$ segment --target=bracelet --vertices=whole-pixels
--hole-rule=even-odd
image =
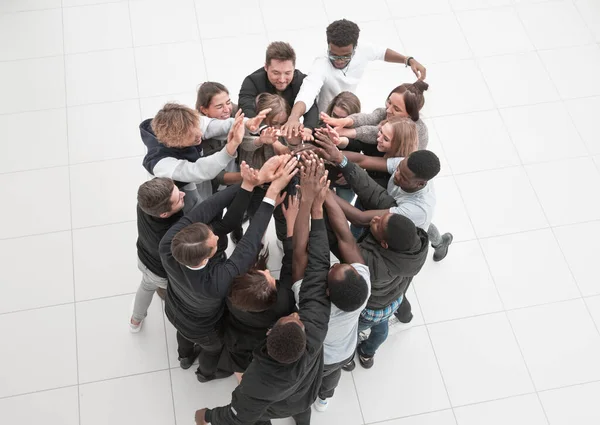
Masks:
[[[411,56],[407,58],[405,62],[405,67],[408,67],[409,65],[409,63],[411,59],[414,60],[414,57]]]
[[[345,168],[348,163],[348,161],[347,157],[344,156],[342,161],[339,165],[339,168]]]

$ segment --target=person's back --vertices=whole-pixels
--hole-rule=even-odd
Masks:
[[[225,319],[225,330],[224,339],[227,350],[222,354],[221,368],[228,368],[237,373],[243,373],[251,363],[253,350],[261,344],[266,338],[268,330],[282,317],[287,316],[295,311],[295,301],[291,286],[292,252],[291,237],[283,241],[284,253],[281,266],[280,279],[276,280],[272,277],[266,266],[268,254],[261,255],[253,268],[248,273],[235,277],[226,300],[227,312]]]
[[[138,189],[137,222],[138,237],[136,242],[138,258],[138,267],[142,274],[142,281],[137,291],[134,301],[132,314],[129,323],[129,328],[132,333],[136,333],[141,330],[142,324],[155,292],[159,290],[164,291],[167,287],[167,273],[161,261],[159,250],[159,242],[167,232],[182,216],[185,194],[181,192],[171,179],[165,178],[155,178],[142,184]]]
[[[410,247],[406,246],[393,248],[384,248],[379,240],[369,231],[364,233],[359,245],[360,250],[370,271],[371,285],[371,294],[365,307],[372,309],[380,309],[384,308],[404,294],[414,276],[420,271],[426,259],[428,250],[428,239],[427,234],[422,228],[417,228],[418,237]]]

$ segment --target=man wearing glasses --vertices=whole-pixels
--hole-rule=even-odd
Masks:
[[[314,62],[311,71],[303,82],[288,120],[282,129],[290,138],[300,127],[299,118],[305,114],[308,105],[312,106],[316,97],[319,111],[325,111],[333,98],[342,91],[354,92],[370,61],[379,60],[396,63],[404,63],[407,67],[409,66],[418,78],[423,80],[426,76],[426,68],[412,57],[407,57],[393,50],[364,43],[358,44],[360,28],[353,22],[343,19],[331,23],[326,30],[328,49],[328,55],[317,58]]]

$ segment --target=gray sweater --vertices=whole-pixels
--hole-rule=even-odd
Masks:
[[[387,116],[385,108],[377,108],[371,113],[357,113],[349,116],[354,122],[353,128],[356,130],[356,139],[369,144],[377,144],[377,136],[380,122],[386,119]],[[428,144],[428,132],[426,124],[420,119],[414,124],[416,124],[418,135],[418,149],[421,150],[426,149]]]

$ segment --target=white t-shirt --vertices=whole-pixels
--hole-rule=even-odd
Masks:
[[[432,220],[436,202],[436,198],[433,184],[430,180],[425,187],[418,191],[409,193],[404,191],[394,183],[394,174],[397,168],[404,158],[401,157],[387,158],[387,165],[388,173],[393,174],[388,182],[387,190],[389,194],[395,198],[397,206],[389,209],[390,213],[403,215],[412,220],[415,225],[427,231]]]
[[[316,97],[319,111],[326,111],[327,107],[334,97],[343,91],[348,91],[355,92],[356,88],[366,69],[368,62],[376,60],[384,60],[386,48],[359,42],[357,46],[353,57],[347,67],[343,69],[337,69],[331,63],[327,55],[316,58],[308,75],[303,81],[301,88],[296,98],[296,102],[303,101],[308,109],[311,107]]]
[[[364,303],[361,307],[352,312],[346,312],[339,309],[332,303],[327,335],[324,341],[324,365],[330,365],[341,362],[349,358],[353,353],[357,345],[358,331],[358,321],[360,314],[365,307],[370,296],[371,288],[370,275],[369,268],[365,265],[358,263],[352,263],[351,265],[365,281],[368,287],[368,293]],[[302,279],[294,283],[292,289],[294,292],[296,303],[299,303],[299,296]]]

